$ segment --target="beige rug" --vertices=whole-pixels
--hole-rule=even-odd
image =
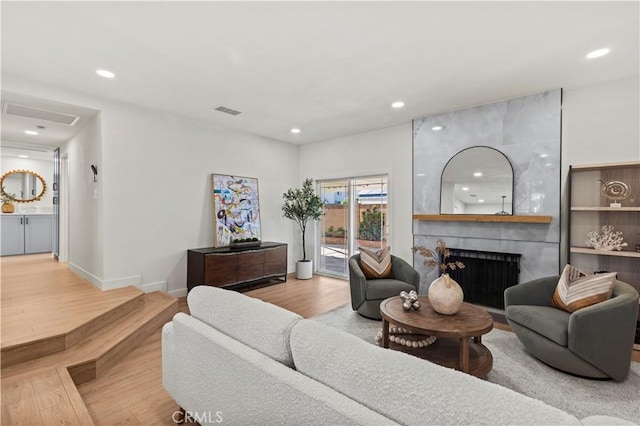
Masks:
[[[487,376],[488,381],[501,385],[566,411],[581,419],[593,415],[612,415],[640,424],[640,364],[633,362],[628,378],[623,382],[593,380],[576,377],[556,370],[542,363],[528,354],[514,333],[494,329],[483,337],[483,343],[492,353],[494,360],[493,370]],[[333,326],[375,344],[374,338],[381,325],[381,321],[370,320],[360,316],[347,304],[312,319]]]

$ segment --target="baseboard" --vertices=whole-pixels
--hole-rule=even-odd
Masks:
[[[157,291],[167,292],[167,283],[166,281],[163,281],[159,282],[144,284],[139,288],[146,293]]]
[[[68,268],[90,282],[95,286],[102,290],[109,290],[123,287],[134,286],[148,292],[141,283],[141,276],[139,275],[115,279],[109,280],[102,280],[80,267],[68,261]],[[157,284],[161,284],[164,286],[158,290],[164,291],[166,287],[166,282],[159,283],[152,283],[147,285],[154,286]],[[154,289],[148,291],[156,291]]]
[[[187,296],[187,289],[186,287],[184,288],[167,291],[167,293],[171,296],[178,298]]]
[[[80,267],[71,262],[67,263],[68,268],[72,270],[72,271],[88,281],[98,288],[102,290],[102,280]]]
[[[123,287],[132,286],[137,287],[142,289],[142,278],[139,274],[135,276],[133,276],[115,279],[110,280],[102,281],[102,290],[108,290]]]

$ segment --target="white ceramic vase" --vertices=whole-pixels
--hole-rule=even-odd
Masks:
[[[428,296],[430,304],[436,312],[447,315],[453,315],[458,311],[463,301],[463,291],[459,284],[455,281],[447,274],[444,274],[432,282],[428,290]]]
[[[313,275],[313,262],[310,260],[300,260],[302,261],[297,261],[296,266],[296,275],[295,275],[297,279],[311,279]]]

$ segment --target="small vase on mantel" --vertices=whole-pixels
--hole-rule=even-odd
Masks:
[[[430,304],[437,313],[448,315],[453,315],[457,313],[463,301],[464,296],[463,291],[459,284],[454,280],[450,278],[449,274],[445,273],[431,283],[428,290],[428,296]]]

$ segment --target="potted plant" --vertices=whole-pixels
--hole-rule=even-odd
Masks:
[[[5,192],[3,187],[0,196],[0,198],[2,202],[2,212],[5,213],[13,213],[15,209],[13,203],[15,200],[15,194],[10,194]]]
[[[315,192],[313,188],[313,180],[306,177],[301,188],[288,190],[283,195],[284,203],[282,206],[283,216],[296,222],[300,229],[302,236],[303,259],[296,262],[296,278],[301,279],[312,279],[313,267],[312,261],[306,257],[305,236],[308,223],[312,220],[318,220],[323,213],[325,203]]]

